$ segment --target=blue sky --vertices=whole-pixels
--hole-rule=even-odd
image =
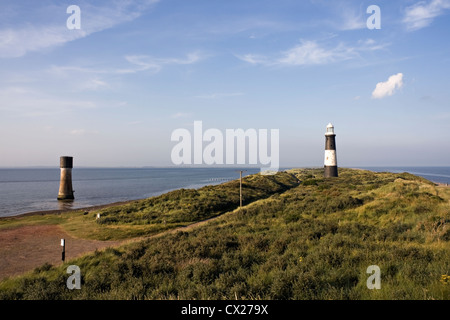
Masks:
[[[171,149],[177,144],[169,139],[176,128],[192,129],[194,120],[202,120],[204,129],[280,129],[280,166],[323,166],[325,126],[330,122],[335,124],[338,166],[385,166],[450,165],[449,131],[450,111],[450,0],[357,1],[219,0],[37,1],[8,1],[0,0],[0,166],[58,166],[60,155],[75,156],[74,166],[171,166]],[[78,5],[81,10],[81,29],[69,30],[66,25],[68,5]],[[381,12],[381,29],[368,29],[366,22],[371,15],[365,12],[370,5],[378,5]]]

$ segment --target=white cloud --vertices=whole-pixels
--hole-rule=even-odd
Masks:
[[[173,58],[156,58],[146,55],[134,55],[126,56],[125,59],[129,62],[135,66],[134,68],[122,69],[114,71],[117,73],[134,73],[147,70],[156,73],[160,71],[164,66],[171,65],[186,65],[195,63],[199,61],[204,58],[198,53],[194,52],[187,55],[185,59]]]
[[[281,53],[277,58],[271,58],[260,55],[249,54],[243,55],[236,55],[236,57],[246,62],[254,65],[258,64],[272,66],[295,66],[316,65],[320,65],[343,61],[353,59],[357,57],[363,52],[380,50],[386,47],[388,44],[378,44],[372,39],[368,39],[364,41],[359,41],[357,46],[349,46],[342,43],[337,44],[335,47],[326,47],[320,44],[316,41],[301,41],[301,43],[290,49]]]
[[[278,59],[278,63],[285,65],[307,65],[322,64],[349,59],[355,55],[354,49],[340,45],[336,47],[331,49],[327,49],[320,46],[314,41],[302,41],[301,44],[285,52],[284,53],[282,58]]]
[[[195,52],[187,55],[186,59],[169,58],[164,59],[160,59],[156,60],[158,61],[162,64],[183,64],[181,65],[188,64],[192,64],[197,62],[203,58],[199,53]]]
[[[241,96],[245,94],[238,92],[235,93],[217,93],[207,94],[195,96],[196,98],[207,99],[215,99],[228,97],[232,97]]]
[[[134,20],[141,15],[143,11],[147,9],[159,0],[136,0],[132,1],[112,1],[101,7],[84,2],[79,6],[82,8],[81,21],[81,29],[77,30],[69,30],[66,26],[64,19],[62,24],[60,20],[48,22],[44,25],[36,22],[28,21],[21,26],[19,25],[9,28],[0,29],[0,58],[6,58],[19,57],[23,56],[29,52],[39,51],[63,45],[66,43],[85,37],[93,33],[102,31],[108,29],[125,22]],[[66,9],[63,4],[56,6],[47,7],[48,17],[60,17],[61,12],[66,13]]]
[[[403,19],[403,23],[405,23],[408,30],[417,30],[428,26],[433,20],[435,18],[443,14],[446,9],[450,9],[450,0],[432,0],[428,2],[421,1],[405,9],[405,15]]]
[[[247,54],[243,55],[236,55],[237,58],[248,63],[253,64],[266,64],[269,62],[265,57],[258,55],[250,54]]]
[[[342,14],[341,12],[342,19],[341,23],[336,27],[340,30],[352,30],[363,29],[367,27],[366,24],[366,19],[362,12],[357,12],[350,6],[346,6],[342,8]]]
[[[134,55],[130,56],[126,56],[125,59],[130,63],[134,65],[134,68],[122,69],[117,70],[117,73],[123,74],[132,73],[136,73],[136,72],[148,70],[152,72],[156,73],[160,71],[162,66],[154,61],[148,56],[142,55]]]
[[[177,113],[172,115],[171,117],[174,118],[185,118],[190,116],[190,114],[188,113],[179,112]]]
[[[186,65],[195,63],[203,59],[205,57],[196,52],[195,52],[187,54],[186,58],[182,59],[178,58],[157,58],[146,55],[131,55],[125,56],[125,60],[132,65],[127,68],[101,69],[87,67],[73,66],[53,66],[46,71],[57,76],[66,77],[68,76],[73,77],[73,73],[90,74],[131,74],[143,71],[148,71],[154,73],[159,72],[164,66],[175,65]],[[96,78],[89,80],[92,86],[96,88],[107,84]]]
[[[20,57],[31,51],[39,51],[47,48],[61,45],[67,42],[81,38],[87,35],[85,31],[66,32],[68,31],[65,27],[59,26],[45,26],[41,27],[27,26],[22,28],[12,29],[6,29],[0,30],[0,54],[0,58]]]
[[[403,75],[402,73],[398,73],[389,77],[387,81],[377,83],[376,87],[372,93],[372,98],[376,99],[380,99],[385,97],[388,96],[392,96],[395,92],[396,90],[400,89],[403,85]]]
[[[84,82],[80,85],[80,89],[83,90],[89,90],[94,91],[108,86],[108,84],[104,81],[97,78],[92,78],[94,79],[89,79]]]

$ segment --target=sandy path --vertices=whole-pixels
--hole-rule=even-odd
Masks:
[[[121,243],[120,241],[100,241],[94,240],[76,239],[67,234],[61,227],[54,225],[44,225],[40,226],[25,226],[9,229],[4,229],[0,231],[0,280],[8,276],[17,275],[33,269],[47,262],[54,265],[62,264],[61,257],[62,248],[59,244],[64,237],[66,245],[66,260],[73,258],[92,251]]]
[[[0,280],[10,276],[18,275],[31,270],[42,265],[47,262],[53,265],[62,264],[61,257],[62,248],[59,244],[64,237],[66,246],[66,261],[71,259],[96,250],[128,243],[140,241],[145,239],[161,237],[161,236],[179,231],[188,231],[206,224],[211,221],[233,213],[237,210],[235,210],[218,216],[190,224],[190,225],[169,230],[156,234],[150,236],[127,239],[119,241],[105,241],[80,239],[72,237],[59,226],[52,225],[25,226],[14,228],[0,230]]]

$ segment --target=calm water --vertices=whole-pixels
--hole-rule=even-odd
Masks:
[[[79,208],[121,201],[141,199],[165,193],[171,190],[182,188],[197,188],[207,185],[221,183],[239,178],[237,168],[154,168],[130,169],[124,168],[102,169],[74,168],[72,174],[74,194],[76,199],[72,202],[64,202],[56,200],[59,188],[60,170],[56,169],[0,169],[0,216],[10,216],[28,212],[74,208]],[[243,175],[258,173],[259,169],[248,169]]]
[[[236,168],[151,168],[133,169],[123,168],[103,169],[73,168],[73,187],[75,191],[75,201],[66,203],[56,200],[59,188],[60,171],[58,167],[53,169],[0,169],[0,216],[11,216],[27,212],[85,207],[127,200],[141,199],[165,193],[171,190],[182,188],[198,188],[206,185],[217,184],[227,181],[237,179],[239,175]],[[373,171],[408,172],[418,175],[435,182],[450,183],[450,167],[359,167]],[[252,169],[247,169],[246,175],[259,172],[258,168]]]

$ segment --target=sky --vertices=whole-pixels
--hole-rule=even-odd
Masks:
[[[59,166],[59,156],[74,156],[74,166],[116,167],[173,166],[171,152],[177,142],[171,140],[171,134],[180,127],[193,131],[195,121],[202,121],[203,130],[214,128],[224,133],[228,129],[279,129],[279,160],[282,167],[322,166],[324,161],[325,131],[329,121],[335,126],[338,165],[347,167],[364,166],[450,166],[450,40],[450,0],[347,1],[305,0],[190,0],[63,1],[0,0],[0,167]],[[76,11],[66,9],[75,4],[80,9],[79,20]],[[372,4],[378,6],[379,12],[367,10]]]

